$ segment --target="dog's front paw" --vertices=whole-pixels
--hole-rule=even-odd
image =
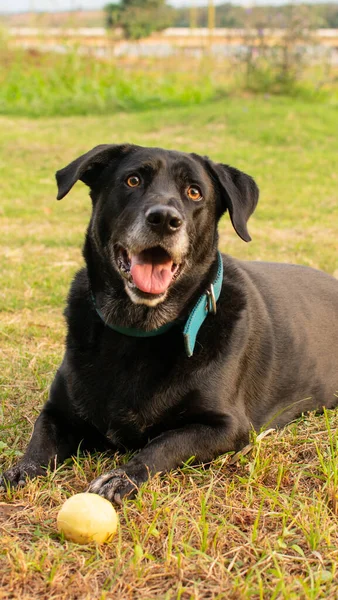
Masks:
[[[121,505],[122,503],[122,499],[126,497],[129,499],[134,498],[138,491],[140,484],[147,479],[143,472],[143,468],[139,473],[135,472],[130,476],[124,469],[115,469],[103,475],[94,480],[90,485],[87,491],[101,496],[116,504]]]
[[[45,469],[38,464],[28,461],[27,462],[23,460],[16,465],[5,472],[0,478],[0,492],[5,491],[8,486],[13,487],[21,487],[25,485],[27,480],[45,474]]]

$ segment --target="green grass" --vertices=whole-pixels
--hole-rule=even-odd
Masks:
[[[10,51],[5,48],[0,59],[0,114],[30,116],[35,117],[98,114],[110,114],[119,110],[137,111],[150,108],[199,104],[226,93],[225,77],[229,69],[216,81],[217,70],[216,65],[211,69],[208,61],[179,61],[167,60],[165,67],[162,60],[148,59],[136,65],[131,61],[111,60],[107,62],[97,60],[91,57],[84,57],[73,52],[61,55],[21,51]]]
[[[26,447],[33,423],[47,397],[50,383],[63,354],[65,328],[62,313],[71,277],[82,264],[81,247],[91,207],[85,185],[78,183],[67,199],[57,203],[54,171],[98,143],[124,141],[198,152],[233,165],[253,175],[261,188],[261,200],[248,226],[254,241],[247,245],[234,234],[227,216],[221,221],[220,249],[241,258],[287,261],[310,265],[332,273],[337,271],[338,208],[336,162],[337,109],[333,106],[279,98],[227,98],[219,103],[103,116],[33,119],[0,117],[0,177],[1,184],[0,225],[0,313],[0,470],[9,466]],[[24,489],[3,494],[0,499],[0,597],[24,600],[47,597],[52,600],[129,598],[160,599],[303,599],[334,598],[338,596],[337,472],[338,414],[331,412],[319,417],[310,415],[255,444],[253,451],[231,466],[228,457],[221,457],[208,468],[188,466],[146,484],[137,499],[120,509],[120,531],[111,546],[81,547],[60,540],[56,532],[56,514],[64,498],[85,488],[89,481],[112,464],[105,456],[76,457],[43,480],[33,481]]]
[[[161,108],[191,106],[247,92],[282,94],[305,98],[310,101],[337,102],[338,94],[336,71],[334,67],[328,77],[325,64],[305,69],[301,78],[281,83],[275,64],[261,66],[257,63],[253,72],[247,78],[245,61],[217,59],[206,55],[200,59],[181,55],[163,59],[149,58],[136,60],[111,58],[104,61],[76,53],[76,49],[61,55],[7,48],[5,38],[2,42],[0,33],[0,114],[31,117],[81,115],[110,115],[119,111],[140,111]]]

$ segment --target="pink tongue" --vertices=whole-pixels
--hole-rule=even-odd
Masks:
[[[134,283],[141,291],[152,294],[162,294],[167,290],[172,280],[173,274],[172,268],[173,262],[170,258],[163,253],[161,256],[157,256],[150,252],[145,251],[137,255],[131,256],[131,265],[130,270]]]

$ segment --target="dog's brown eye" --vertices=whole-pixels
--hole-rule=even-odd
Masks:
[[[140,185],[140,178],[136,175],[130,175],[126,181],[126,182],[129,187],[136,187]]]
[[[196,186],[190,186],[187,190],[187,194],[190,199],[194,201],[198,201],[202,199],[202,194],[200,188]]]

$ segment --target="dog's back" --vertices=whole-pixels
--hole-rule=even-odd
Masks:
[[[246,280],[250,298],[248,307],[255,336],[259,341],[266,336],[271,340],[271,353],[267,360],[268,364],[261,375],[265,378],[264,393],[259,412],[256,405],[252,415],[252,422],[258,427],[270,421],[281,426],[306,410],[317,409],[322,406],[333,406],[337,404],[338,382],[338,281],[329,275],[308,267],[275,263],[237,261],[238,266]],[[251,362],[257,358],[251,347]]]

